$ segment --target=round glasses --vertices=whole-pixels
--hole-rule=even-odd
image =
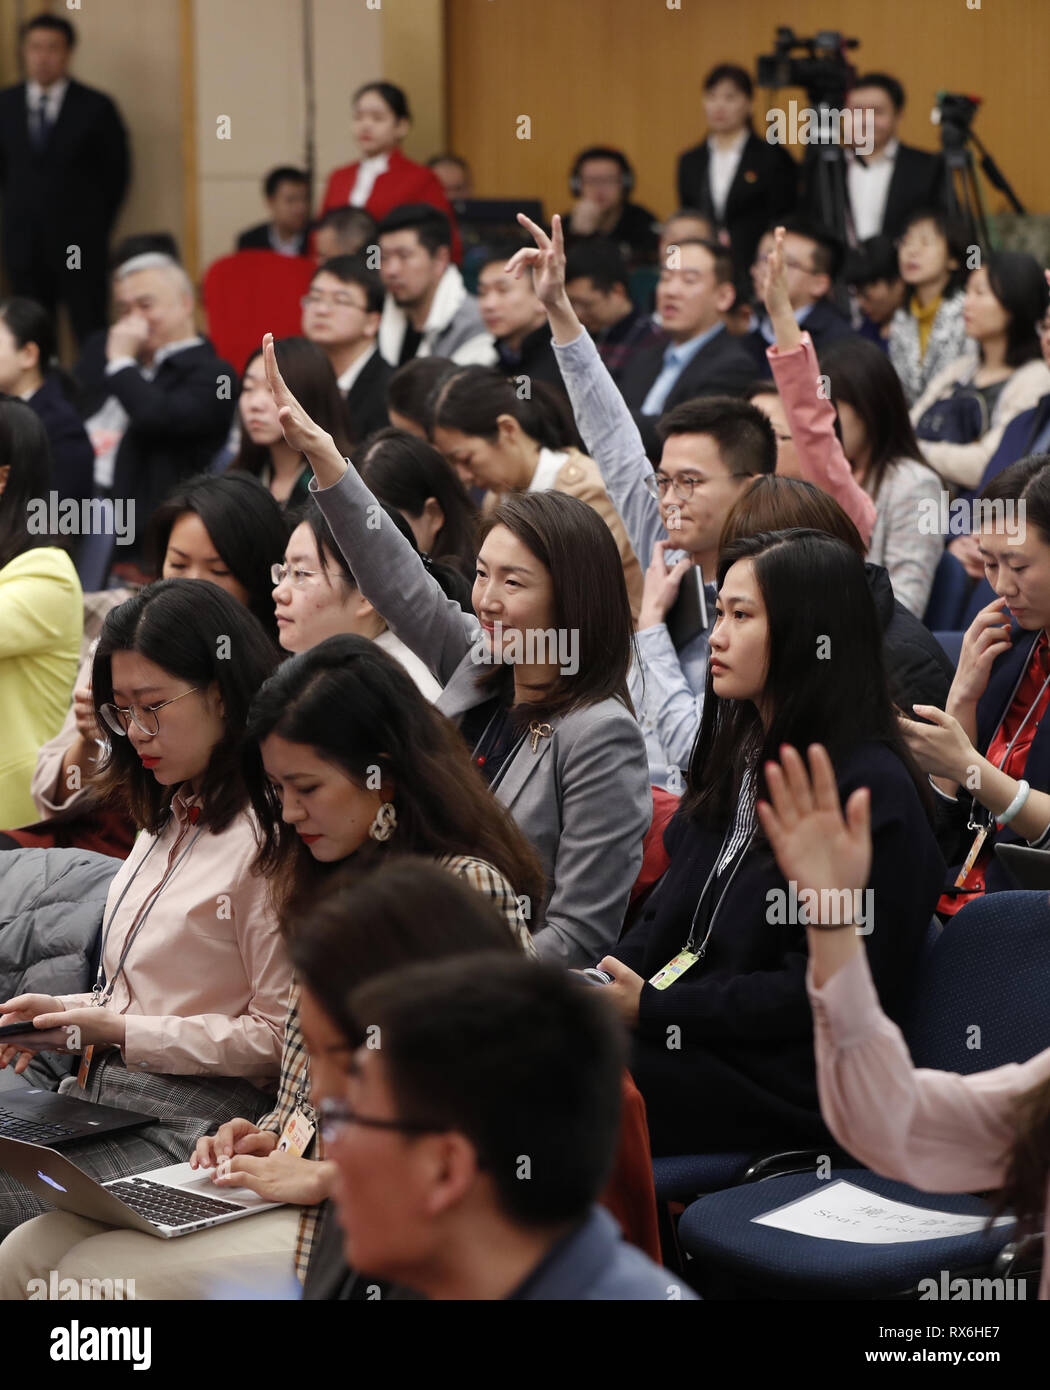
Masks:
[[[199,688],[193,688],[169,700],[149,707],[130,706],[123,709],[110,702],[100,705],[99,712],[106,725],[118,736],[128,736],[130,722],[134,724],[141,732],[151,738],[159,733],[159,721],[158,714],[160,710],[192,693],[196,693]]]

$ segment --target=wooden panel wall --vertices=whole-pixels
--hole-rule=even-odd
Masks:
[[[704,134],[699,83],[716,61],[736,61],[754,72],[755,55],[771,51],[776,25],[788,22],[800,36],[835,27],[862,41],[852,60],[861,68],[889,70],[903,82],[910,96],[902,131],[905,141],[931,149],[939,143],[928,117],[937,89],[974,93],[986,99],[974,126],[1031,212],[1050,212],[1050,160],[1044,148],[1046,64],[1050,49],[1050,0],[968,0],[906,0],[677,0],[606,0],[446,0],[449,138],[453,148],[472,162],[479,196],[541,195],[549,213],[569,206],[567,174],[574,152],[593,142],[624,148],[639,173],[636,199],[662,216],[673,210],[676,157]],[[531,119],[531,140],[516,139],[519,116]],[[756,98],[756,127],[764,131],[765,92]],[[1005,200],[989,189],[989,211],[1005,210]],[[777,100],[803,99],[800,91],[783,91]]]

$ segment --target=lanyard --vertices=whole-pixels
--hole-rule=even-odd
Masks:
[[[998,771],[1003,769],[1018,739],[1040,703],[1050,684],[1050,675],[1048,675],[1039,690],[1010,741],[998,765]],[[995,818],[991,812],[985,812],[987,821],[975,821],[974,816],[977,809],[977,803],[974,799],[971,809],[971,814],[968,821],[968,828],[975,830],[981,829],[983,824],[990,828]],[[1027,671],[1027,665],[1023,669],[1002,717],[992,737],[1001,729],[1012,705],[1014,696]]]
[[[754,828],[740,848],[731,864],[726,880],[711,908],[703,941],[698,947],[695,943],[695,939],[699,917],[707,899],[708,890],[714,878],[725,847],[735,828],[731,826],[725,837],[703,888],[691,921],[689,932],[684,950],[695,954],[699,957],[703,956],[713,928],[715,918],[737,872],[744,860],[754,837]]]
[[[103,988],[105,950],[114,919],[125,897],[138,875],[160,842],[157,838],[128,880],[117,901],[103,930],[98,969],[95,984],[92,990],[94,1005],[105,1007],[112,997],[115,984],[123,971],[126,960],[133,944],[160,896],[204,829],[203,825],[197,829],[181,854],[153,891],[150,900],[141,912],[122,950],[114,973]]]

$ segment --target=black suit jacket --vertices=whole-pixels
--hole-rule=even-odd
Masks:
[[[246,230],[238,236],[236,246],[237,251],[254,249],[273,250],[270,235],[271,222],[265,222]],[[309,236],[309,228],[298,237],[296,245],[296,255],[306,255]]]
[[[346,394],[346,399],[350,417],[352,443],[356,445],[373,432],[389,424],[386,401],[387,386],[394,370],[382,357],[377,348]]]
[[[901,144],[898,148],[887,196],[880,233],[893,239],[901,234],[911,213],[919,209],[942,207],[944,198],[945,168],[942,155]],[[811,159],[803,166],[801,203],[810,219],[820,221],[812,180],[813,163]]]
[[[783,146],[770,144],[752,132],[746,143],[728,194],[722,224],[729,231],[736,281],[749,286],[748,274],[760,238],[767,228],[793,211],[797,196],[798,166]],[[708,181],[708,146],[706,140],[681,155],[678,167],[677,185],[680,205],[702,211],[717,223]]]
[[[3,250],[8,269],[29,267],[43,256],[65,264],[67,246],[79,245],[84,269],[104,268],[110,231],[126,191],[129,177],[129,156],[126,130],[114,102],[105,94],[71,79],[58,116],[41,153],[30,142],[25,83],[0,90],[0,190],[3,200]]]
[[[94,451],[79,414],[67,398],[55,376],[48,376],[28,403],[42,421],[49,439],[54,464],[52,485],[61,498],[85,499],[93,496]]]
[[[741,341],[724,328],[700,349],[681,371],[666,400],[662,414],[681,402],[700,396],[721,394],[741,395],[755,377],[755,365]],[[641,414],[641,407],[651,387],[662,370],[665,352],[671,340],[664,334],[647,348],[640,350],[624,369],[620,390],[638,424],[649,459],[658,459],[661,446],[655,429],[658,416]]]
[[[129,366],[111,376],[105,377],[105,336],[100,334],[90,341],[77,369],[85,394],[85,407],[93,412],[110,395],[116,396],[131,419],[117,451],[112,491],[114,496],[135,499],[135,541],[120,558],[131,559],[141,556],[141,542],[150,515],[180,479],[206,470],[226,442],[235,409],[236,370],[218,356],[208,341],[176,353],[162,362],[153,381],[147,381],[136,367]]]
[[[840,339],[857,336],[849,322],[829,300],[820,300],[815,303],[800,327],[810,334],[814,347],[818,354],[823,347]],[[741,340],[751,354],[756,374],[765,377],[771,377],[772,373],[765,350],[770,346],[758,328]]]

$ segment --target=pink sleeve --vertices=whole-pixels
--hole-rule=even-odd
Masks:
[[[828,493],[839,503],[856,526],[866,548],[870,543],[876,517],[876,508],[872,499],[856,481],[834,429],[835,411],[831,402],[819,391],[820,375],[818,362],[809,334],[803,331],[799,347],[782,353],[774,346],[767,349],[767,357],[790,424],[804,478]]]
[[[1012,1108],[1018,1095],[1050,1079],[1050,1048],[1029,1061],[966,1076],[914,1067],[900,1030],[882,1013],[863,950],[818,989],[812,984],[812,963],[806,979],[814,1016],[820,1110],[833,1135],[847,1151],[879,1173],[929,1191],[977,1191],[1002,1185],[1005,1162],[1015,1137]]]

